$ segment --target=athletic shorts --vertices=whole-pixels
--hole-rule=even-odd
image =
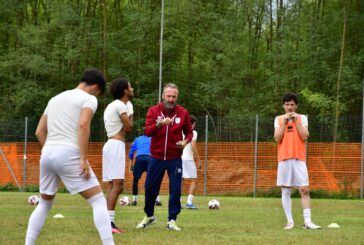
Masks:
[[[91,176],[87,181],[81,176],[80,157],[79,150],[71,146],[51,145],[47,145],[43,147],[40,162],[40,193],[48,195],[55,195],[58,189],[60,182],[62,181],[68,191],[72,194],[78,193],[99,185],[97,178],[91,168]]]
[[[102,171],[103,181],[106,182],[111,181],[115,179],[124,179],[125,177],[125,144],[123,141],[114,139],[109,139],[106,143],[103,148],[102,165]]]
[[[305,186],[309,186],[309,183],[307,167],[305,161],[294,159],[290,159],[282,161],[281,160],[278,164],[277,181],[277,186],[296,187]]]
[[[139,155],[141,156],[137,156],[136,159],[134,167],[133,174],[134,178],[139,179],[141,178],[143,172],[147,172],[148,168],[148,164],[150,159],[150,156],[148,155]]]
[[[196,165],[194,161],[195,160],[183,160],[182,162],[183,174],[182,178],[190,179],[193,178],[197,178],[197,172]]]

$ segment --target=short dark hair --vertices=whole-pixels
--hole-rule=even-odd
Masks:
[[[285,102],[288,102],[293,100],[297,106],[298,102],[298,96],[294,93],[290,92],[286,94],[282,97],[282,104],[285,104]]]
[[[84,82],[88,85],[92,85],[97,84],[100,90],[100,94],[103,94],[105,90],[106,84],[104,77],[102,73],[99,69],[93,68],[89,68],[84,71],[80,80],[80,83]]]
[[[129,83],[129,82],[127,79],[123,78],[118,78],[114,80],[113,80],[110,88],[110,92],[115,100],[118,99],[119,99],[124,96],[124,90],[128,89]]]
[[[197,123],[197,119],[194,115],[190,115],[190,123],[192,124]]]

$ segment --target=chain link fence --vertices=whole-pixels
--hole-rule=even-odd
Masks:
[[[242,194],[250,193],[254,195],[258,192],[276,189],[277,145],[273,140],[274,128],[274,117],[254,115],[252,116],[237,116],[225,117],[199,116],[196,130],[198,131],[198,150],[204,167],[198,170],[200,194]],[[310,136],[307,146],[307,162],[309,173],[311,189],[338,192],[348,192],[355,196],[362,196],[363,188],[362,145],[362,116],[347,115],[339,117],[337,133],[335,138],[335,118],[308,115]],[[24,187],[28,185],[38,185],[40,147],[34,135],[38,120],[30,119],[13,119],[0,122],[0,146],[4,154],[0,158],[0,185],[8,182],[15,183],[14,177]],[[107,140],[102,120],[96,118],[92,123],[89,158],[96,175],[101,179],[101,158],[103,144]],[[139,123],[133,133],[127,136],[127,150],[134,138],[140,134],[143,123]],[[132,177],[130,172],[126,174],[125,191],[131,191]],[[168,188],[167,182],[165,179],[161,190],[166,192]],[[183,188],[187,192],[187,182]]]

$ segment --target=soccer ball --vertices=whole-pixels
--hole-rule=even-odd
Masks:
[[[37,205],[39,202],[40,198],[36,195],[31,195],[28,199],[28,204],[33,205]]]
[[[124,196],[120,198],[119,202],[121,206],[129,206],[131,203],[131,201],[129,197],[125,196]]]
[[[220,207],[220,202],[218,200],[214,199],[213,199],[209,201],[208,205],[209,209],[219,209]]]

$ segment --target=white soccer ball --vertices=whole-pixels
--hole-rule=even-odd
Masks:
[[[208,205],[209,209],[219,209],[220,207],[220,202],[218,200],[214,199],[213,199],[209,201]]]
[[[28,204],[33,205],[37,205],[39,202],[40,198],[36,195],[31,195],[28,199]]]
[[[119,202],[121,206],[129,206],[131,203],[131,201],[129,197],[128,196],[124,196],[120,198]]]

